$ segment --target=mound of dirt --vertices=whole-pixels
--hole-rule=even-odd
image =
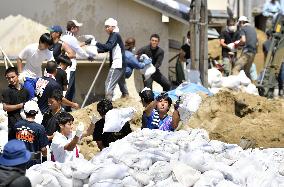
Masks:
[[[133,98],[125,98],[121,99],[118,99],[112,103],[115,108],[126,107],[133,107],[137,109],[137,112],[132,120],[130,121],[131,127],[133,131],[141,127],[141,117],[143,108],[142,104],[135,99]],[[76,111],[72,112],[72,114],[75,120],[74,123],[74,127],[76,127],[77,126],[79,122],[83,122],[86,130],[91,123],[91,118],[95,113],[98,117],[100,115],[97,111],[97,102]],[[80,153],[82,153],[87,160],[90,160],[93,156],[99,152],[99,150],[96,143],[92,140],[92,136],[87,136],[89,137],[86,137],[81,140],[79,145],[80,149]]]
[[[192,127],[193,128],[202,128],[208,131],[211,139],[215,139],[230,143],[239,143],[242,137],[252,140],[255,140],[258,147],[284,147],[284,100],[269,100],[263,97],[242,93],[235,93],[224,91],[211,97],[207,97],[201,104],[199,109],[192,117],[184,128]]]

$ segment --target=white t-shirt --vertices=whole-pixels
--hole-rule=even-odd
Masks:
[[[71,161],[76,158],[76,147],[71,151],[64,150],[64,146],[71,142],[73,137],[72,133],[69,137],[67,137],[62,134],[58,132],[55,132],[55,135],[52,140],[51,146],[51,150],[54,156],[55,161],[62,163],[66,162],[67,161]],[[78,151],[79,153],[79,149],[77,146]]]
[[[51,51],[47,49],[43,50],[39,50],[38,47],[38,43],[34,43],[27,46],[20,52],[19,57],[19,58],[23,60],[24,59],[26,60],[26,64],[23,69],[23,70],[26,74],[27,77],[34,78],[42,77],[42,71],[41,66],[43,62],[44,61],[53,59],[53,55]]]
[[[72,35],[66,34],[61,37],[61,40],[69,45],[71,49],[75,51],[77,55],[83,58],[88,58],[89,56],[83,49],[80,45],[79,42],[76,37]],[[75,71],[76,69],[77,63],[75,59],[71,59],[72,63],[72,65],[69,69],[71,70],[69,71]]]

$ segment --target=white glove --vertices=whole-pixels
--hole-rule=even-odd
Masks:
[[[235,44],[234,43],[230,43],[226,46],[231,50],[234,50],[235,48]]]
[[[84,124],[81,122],[80,122],[77,127],[76,130],[76,134],[75,135],[80,138],[82,136],[84,129]]]
[[[92,39],[90,46],[91,45],[92,46],[96,46],[97,41],[94,39],[96,38]]]
[[[92,117],[91,122],[94,126],[96,122],[99,121],[99,117],[98,116],[94,114]]]
[[[144,59],[149,59],[149,58],[146,54],[142,54],[139,59],[139,61],[144,61]]]

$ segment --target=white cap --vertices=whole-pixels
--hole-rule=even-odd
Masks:
[[[24,104],[24,111],[25,113],[29,113],[36,114],[39,110],[39,108],[37,102],[33,101],[35,100],[31,100],[27,102]]]
[[[118,23],[115,19],[111,18],[108,18],[105,22],[105,26],[110,26],[117,27]]]
[[[248,18],[245,16],[240,16],[238,20],[238,22],[242,21],[249,22]]]
[[[76,20],[71,20],[77,27],[81,27],[83,24],[84,23],[80,23]]]

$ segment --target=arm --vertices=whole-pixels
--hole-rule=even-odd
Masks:
[[[152,110],[156,108],[157,102],[155,99],[154,101],[153,101],[148,105],[146,106],[144,111],[145,111],[147,117],[149,117],[151,114],[152,111],[154,111]]]
[[[64,97],[63,96],[62,103],[64,105],[69,106],[76,109],[79,109],[79,105],[77,103],[69,101],[69,100]]]
[[[94,131],[95,125],[91,123],[88,127],[86,131],[86,132],[83,133],[82,138],[85,137],[92,135]]]
[[[178,124],[180,120],[180,116],[178,110],[174,110],[172,118],[172,126],[175,130],[178,126]]]
[[[157,69],[161,66],[164,56],[164,52],[161,48],[161,51],[158,56],[156,61],[155,66]]]
[[[220,45],[225,48],[227,48],[227,44],[225,43],[225,39],[220,39]]]
[[[74,137],[71,142],[67,144],[64,146],[64,150],[70,151],[74,151],[73,150],[76,146],[77,142],[78,144],[79,138],[80,137],[75,136]]]
[[[110,51],[114,48],[117,43],[117,34],[115,33],[113,33],[108,40],[106,44],[102,44],[98,42],[97,44],[96,42],[96,45],[100,51],[106,52]]]
[[[17,60],[17,64],[18,72],[21,73],[23,69],[23,66],[22,59],[18,57]]]
[[[142,69],[146,66],[145,65],[144,63],[140,63],[134,55],[129,56],[126,58],[128,58],[130,67],[134,69]]]
[[[62,48],[67,54],[67,55],[70,59],[75,58],[76,58],[76,52],[75,54],[74,50],[71,49],[69,45],[65,42],[62,43]]]
[[[185,57],[185,53],[183,49],[180,49],[179,57],[180,61],[185,62],[186,61]]]
[[[241,35],[240,41],[239,45],[242,45],[246,43],[246,39],[245,35]]]
[[[9,112],[11,112],[17,110],[22,109],[24,105],[24,103],[16,104],[17,105],[12,105],[4,103],[3,102],[3,107],[4,111]]]

